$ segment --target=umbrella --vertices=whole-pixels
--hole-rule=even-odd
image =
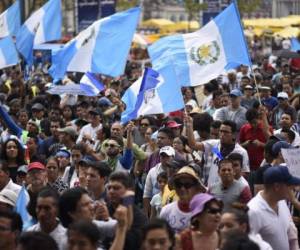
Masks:
[[[296,52],[295,52],[288,50],[282,50],[278,51],[275,55],[278,57],[285,58],[300,58],[300,54],[299,54]]]
[[[80,95],[87,96],[87,93],[81,89],[79,84],[71,83],[69,83],[65,85],[61,85],[55,86],[53,87],[48,90],[47,89],[47,93],[54,95],[70,94],[75,95]]]

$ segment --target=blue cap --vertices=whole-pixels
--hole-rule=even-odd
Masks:
[[[272,166],[274,167],[270,167],[263,173],[264,184],[283,183],[290,185],[300,185],[300,178],[295,177],[290,174],[288,168],[284,166]]]
[[[101,97],[98,101],[98,105],[101,106],[112,106],[112,102],[106,97]]]
[[[59,149],[55,155],[55,157],[61,157],[70,158],[71,156],[71,154],[68,150],[64,149],[60,149],[60,151]]]
[[[243,96],[242,92],[238,89],[234,89],[230,92],[230,96],[240,97]]]
[[[280,141],[276,142],[274,145],[273,143],[272,150],[273,154],[276,156],[278,155],[282,148],[283,149],[293,148],[290,144],[285,141]]]

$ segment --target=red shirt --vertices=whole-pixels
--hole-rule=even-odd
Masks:
[[[242,143],[249,140],[254,141],[254,140],[258,140],[263,143],[266,143],[267,140],[263,132],[262,125],[260,122],[255,130],[248,122],[247,124],[243,125],[240,130],[240,143]],[[256,145],[249,143],[246,149],[248,153],[250,164],[250,170],[254,170],[258,169],[261,163],[264,158],[264,147],[262,146],[254,146]],[[270,131],[272,132],[272,130],[270,127]]]

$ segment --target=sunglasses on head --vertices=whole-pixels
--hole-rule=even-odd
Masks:
[[[179,189],[183,187],[186,189],[190,189],[192,187],[196,185],[196,183],[194,182],[186,182],[176,181],[178,182],[174,182],[175,188],[178,188]]]
[[[109,147],[114,148],[115,147],[119,147],[119,145],[106,143],[105,146],[105,147]]]

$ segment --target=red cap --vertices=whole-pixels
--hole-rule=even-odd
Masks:
[[[166,125],[168,128],[177,128],[183,126],[175,121],[168,121]]]
[[[29,164],[28,167],[28,172],[29,172],[34,169],[46,170],[44,169],[46,169],[44,165],[42,163],[38,162],[33,162]]]

